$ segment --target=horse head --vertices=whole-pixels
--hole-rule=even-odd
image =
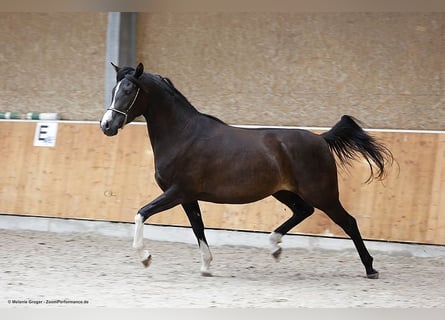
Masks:
[[[119,67],[111,63],[116,72],[116,83],[112,93],[112,101],[110,106],[101,119],[100,124],[102,131],[108,136],[113,136],[117,134],[118,130],[123,128],[128,123],[129,123],[142,114],[143,96],[142,92],[144,90],[141,78],[144,72],[144,68],[142,63],[139,63],[136,69],[128,67]]]

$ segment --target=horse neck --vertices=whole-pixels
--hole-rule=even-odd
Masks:
[[[164,92],[159,95],[159,99],[153,99],[160,102],[150,105],[144,116],[146,120],[149,136],[155,155],[161,145],[171,148],[178,144],[182,144],[190,134],[190,131],[193,130],[194,124],[200,113],[183,97],[175,93],[173,95]]]

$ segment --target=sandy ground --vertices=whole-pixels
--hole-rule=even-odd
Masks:
[[[131,247],[131,239],[105,236],[89,233],[57,233],[0,229],[0,307],[99,307],[278,307],[443,307],[445,303],[445,262],[443,257],[427,258],[373,252],[376,269],[380,271],[380,280],[368,280],[356,252],[350,249],[342,251],[291,249],[283,250],[282,260],[277,263],[271,257],[268,249],[227,246],[211,247],[214,258],[212,265],[213,277],[202,277],[199,272],[200,264],[200,254],[197,246],[188,244],[145,240],[153,256],[152,266],[144,269]]]

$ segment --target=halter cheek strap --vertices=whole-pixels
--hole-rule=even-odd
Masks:
[[[111,107],[107,109],[113,111],[122,115],[124,115],[125,119],[124,120],[124,124],[123,122],[122,128],[126,125],[129,111],[131,110],[137,98],[140,91],[140,87],[138,87],[136,94],[131,103],[129,106],[126,111],[122,111]]]

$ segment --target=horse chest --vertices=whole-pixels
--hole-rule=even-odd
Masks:
[[[182,165],[178,161],[174,161],[174,159],[162,158],[160,159],[155,159],[155,179],[158,184],[163,190],[167,189],[171,186],[178,183],[183,178],[181,178],[185,171]]]

